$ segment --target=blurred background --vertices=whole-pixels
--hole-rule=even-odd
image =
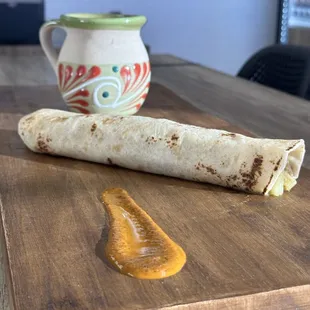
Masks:
[[[274,43],[306,45],[310,45],[310,0],[189,0],[158,0],[154,1],[136,0],[16,0],[0,0],[0,45],[29,45],[38,44],[38,31],[40,26],[44,21],[57,18],[63,13],[78,12],[120,12],[124,14],[143,14],[149,19],[142,31],[142,38],[149,47],[152,54],[172,54],[192,62],[198,63],[229,74],[235,75],[245,61],[252,55],[260,49]],[[64,32],[60,30],[54,32],[53,39],[55,46],[61,46],[65,36]]]

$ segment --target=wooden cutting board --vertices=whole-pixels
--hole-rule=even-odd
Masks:
[[[18,309],[150,309],[158,308],[175,309],[290,309],[310,307],[310,172],[303,168],[298,184],[291,193],[278,198],[250,195],[211,185],[197,183],[86,162],[31,153],[23,144],[16,133],[17,122],[22,115],[44,107],[66,109],[55,86],[39,87],[0,88],[0,187],[4,253],[12,306]],[[188,260],[183,270],[175,276],[162,280],[138,280],[122,275],[108,267],[104,261],[103,248],[105,229],[105,213],[101,203],[100,195],[103,190],[113,186],[125,188],[132,196],[151,216],[187,253]],[[162,86],[153,84],[145,105],[139,114],[156,117],[163,117],[182,122],[246,133],[226,122],[201,112]]]

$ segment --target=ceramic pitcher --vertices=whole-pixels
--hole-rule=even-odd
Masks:
[[[60,92],[67,105],[69,110],[86,114],[97,113],[120,115],[130,115],[136,113],[145,101],[150,85],[151,72],[148,54],[140,36],[140,31],[146,20],[145,16],[112,14],[67,14],[62,16],[57,20],[49,21],[42,25],[39,36],[42,47],[56,73]],[[63,28],[67,35],[59,54],[52,45],[52,31],[57,27]]]

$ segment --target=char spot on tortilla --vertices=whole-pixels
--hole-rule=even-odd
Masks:
[[[94,122],[91,127],[91,131],[92,133],[96,130],[97,126],[96,122],[95,124]]]
[[[166,140],[167,145],[171,150],[174,146],[175,148],[178,144],[175,142],[173,142],[177,140]]]
[[[48,153],[48,145],[42,140],[38,140],[37,142],[38,150],[41,152]]]
[[[225,136],[236,137],[236,134],[232,133],[223,133],[220,135]]]
[[[175,134],[173,134],[171,138],[172,141],[177,141],[179,138],[180,137]]]
[[[294,144],[286,149],[286,151],[289,151],[290,150],[296,146],[297,143],[298,145],[298,142]]]
[[[263,161],[263,157],[260,155],[259,155],[254,159],[253,165],[254,169],[256,167],[262,166],[261,165]]]
[[[175,135],[172,135],[171,140],[170,140],[166,138],[165,141],[167,145],[167,148],[168,146],[171,150],[174,146],[175,148],[178,144],[177,143],[177,139],[178,141],[179,137]],[[159,140],[161,140],[160,138]]]
[[[219,177],[221,176],[217,175],[217,172],[216,169],[212,168],[211,166],[207,166],[199,162],[197,163],[199,164],[195,165],[196,170],[204,169],[209,173],[214,174],[212,175],[216,175]]]
[[[268,182],[263,191],[263,194],[265,194],[269,185],[270,184],[273,177],[273,173],[272,173]]]
[[[280,163],[282,159],[282,156],[277,162],[275,165],[274,171],[277,171],[279,167]]]
[[[109,158],[107,158],[108,163],[111,165],[113,165],[113,163],[111,159]]]
[[[217,174],[216,170],[210,166],[207,166],[206,169],[208,172],[214,175]]]
[[[158,141],[158,139],[157,139],[153,136],[149,136],[151,137],[147,137],[145,141],[146,142],[149,144],[154,143]]]
[[[245,189],[249,191],[257,184],[259,176],[263,175],[262,174],[262,169],[263,157],[262,155],[258,155],[254,158],[251,169],[249,172],[245,172],[240,169],[240,173],[242,177],[242,181],[245,188]]]
[[[238,177],[237,175],[231,175],[227,177],[227,180],[228,182],[235,181],[239,178]]]
[[[229,175],[225,181],[227,186],[230,187],[235,187],[239,188],[240,184],[240,183],[239,179],[237,175],[230,175],[230,177]]]
[[[49,147],[48,142],[51,141],[51,140],[47,138],[46,141],[44,139],[40,133],[37,139],[37,150],[42,153],[51,153],[51,151]]]

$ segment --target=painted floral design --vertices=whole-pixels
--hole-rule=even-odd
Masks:
[[[61,91],[65,95],[67,104],[71,107],[74,108],[80,112],[87,114],[89,114],[89,110],[87,108],[89,105],[88,99],[90,95],[89,91],[82,86],[87,82],[97,77],[101,74],[101,69],[97,66],[93,66],[88,71],[85,65],[80,65],[75,71],[71,65],[65,65],[60,63],[58,67],[58,84]]]
[[[126,114],[134,114],[139,110],[145,99],[149,90],[150,84],[150,65],[148,61],[143,63],[137,63],[133,65],[111,66],[95,66],[75,65],[60,63],[58,67],[58,85],[63,97],[71,110],[76,110],[79,112],[87,114],[95,112]]]
[[[150,75],[150,62],[146,62],[142,64],[136,64],[132,67],[128,66],[123,66],[120,72],[122,78],[124,82],[123,94],[130,92],[137,93],[135,92],[140,91],[139,95],[134,97],[130,104],[128,108],[131,109],[134,105],[138,111],[139,110],[147,95],[151,83],[145,83]]]

